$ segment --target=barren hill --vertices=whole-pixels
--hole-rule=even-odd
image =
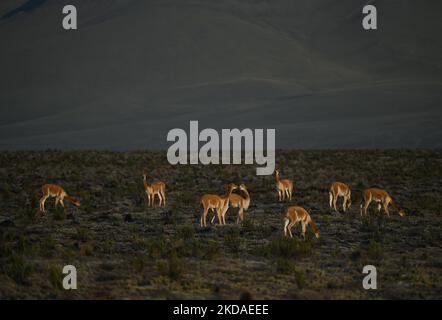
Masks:
[[[17,1],[5,0],[0,6],[0,71],[0,149],[115,149],[166,148],[166,133],[173,127],[187,128],[189,120],[200,120],[200,126],[218,128],[277,128],[277,148],[332,148],[441,147],[442,58],[441,21],[438,16],[442,3],[434,1],[333,1],[327,0],[273,1],[205,0],[179,1],[91,0],[67,1],[43,0]],[[377,5],[379,30],[368,32],[361,28],[362,5],[373,2]],[[77,5],[80,29],[65,32],[61,26],[63,4]]]

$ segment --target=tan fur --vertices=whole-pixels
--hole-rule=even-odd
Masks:
[[[276,188],[278,193],[279,201],[281,201],[285,200],[286,195],[289,201],[293,200],[292,199],[293,187],[293,183],[291,180],[287,179],[280,179],[280,174],[278,170],[275,170],[276,186]]]
[[[363,202],[360,207],[360,211],[361,217],[364,211],[365,216],[367,213],[367,209],[372,201],[377,202],[378,204],[378,211],[380,212],[382,206],[385,212],[389,217],[389,212],[388,208],[390,204],[396,209],[401,217],[405,215],[404,211],[395,203],[390,195],[384,190],[376,188],[368,188],[363,193]]]
[[[238,194],[232,193],[229,198],[229,203],[230,207],[235,208],[239,208],[238,215],[236,223],[239,224],[239,223],[244,221],[244,216],[250,204],[250,199],[251,201],[250,195],[245,185],[241,184],[238,188],[245,193],[245,197],[242,197],[242,196]],[[225,220],[225,216],[228,208],[226,208],[226,209],[223,213],[223,220]],[[211,223],[213,223],[215,216],[212,219]]]
[[[46,184],[42,186],[42,191],[43,195],[39,202],[40,212],[43,213],[45,212],[45,201],[50,197],[54,197],[56,198],[55,202],[55,206],[57,206],[60,202],[60,204],[64,209],[64,199],[68,200],[70,202],[78,207],[80,206],[80,201],[77,199],[68,195],[65,190],[61,187],[57,185],[51,184]]]
[[[162,206],[160,205],[166,206],[166,192],[165,194],[166,185],[164,182],[160,181],[149,184],[147,180],[147,176],[145,172],[144,171],[143,177],[143,181],[144,187],[147,197],[148,202],[148,206],[155,206],[155,195],[157,195],[159,199],[159,206]]]
[[[335,182],[330,186],[329,197],[330,200],[329,203],[331,209],[333,207],[336,212],[338,211],[336,207],[336,202],[337,204],[338,197],[343,197],[343,210],[344,212],[351,207],[351,190],[348,185],[345,184],[340,182]]]
[[[301,223],[302,229],[302,235],[305,240],[305,234],[307,225],[310,225],[316,237],[319,238],[320,236],[320,232],[318,228],[308,213],[304,208],[297,206],[292,206],[287,209],[284,218],[284,235],[287,236],[293,237],[291,230],[291,228],[299,222]]]
[[[228,191],[226,195],[222,196],[215,195],[211,194],[207,194],[201,197],[200,201],[203,206],[204,210],[200,220],[201,227],[208,227],[206,222],[209,209],[215,214],[215,210],[218,218],[219,225],[225,225],[225,218],[223,215],[224,210],[227,210],[229,203],[229,198],[232,193],[237,187],[235,184],[231,183],[228,186]]]

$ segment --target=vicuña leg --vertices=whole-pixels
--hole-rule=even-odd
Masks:
[[[47,200],[48,196],[43,196],[40,201],[40,210],[43,212],[45,212],[45,201]]]
[[[304,222],[302,222],[301,226],[302,224],[302,235],[305,240],[306,227],[306,223]]]
[[[161,193],[163,200],[163,206],[166,206],[166,196],[164,191],[161,191]]]
[[[209,208],[205,205],[204,206],[204,211],[201,217],[201,227],[207,227],[206,220]]]
[[[288,218],[286,218],[284,222],[284,236],[287,237],[288,233],[288,227],[290,222]]]
[[[370,198],[366,199],[364,199],[364,215],[367,215],[367,211],[368,207],[370,204],[372,200],[371,196]]]
[[[333,195],[330,191],[329,194],[329,205],[330,209],[332,209],[333,199]]]
[[[389,202],[385,201],[387,202],[384,202],[383,207],[384,207],[384,211],[385,211],[388,217],[389,217],[389,212],[388,205],[389,207]]]

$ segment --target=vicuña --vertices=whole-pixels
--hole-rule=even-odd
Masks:
[[[76,206],[79,207],[80,205],[80,201],[76,198],[69,196],[66,192],[61,186],[52,184],[46,184],[42,186],[42,191],[43,195],[39,202],[40,209],[40,213],[44,215],[45,209],[45,203],[47,199],[51,197],[55,197],[56,198],[55,203],[56,207],[59,203],[64,209],[64,199],[68,200],[70,202]]]
[[[293,237],[291,230],[293,226],[294,226],[299,222],[301,223],[302,231],[302,235],[305,240],[305,235],[308,224],[312,229],[317,239],[320,237],[320,231],[315,223],[311,218],[307,211],[303,208],[298,206],[293,206],[286,209],[284,217],[284,235],[287,236]]]
[[[339,197],[343,197],[343,210],[344,212],[351,207],[351,190],[349,186],[341,182],[333,182],[330,188],[329,195],[329,204],[330,208],[335,208],[333,209],[337,212],[338,211],[336,205]]]
[[[363,200],[360,206],[360,213],[362,217],[363,214],[367,215],[367,210],[371,202],[375,202],[378,203],[378,211],[380,213],[382,206],[387,216],[391,215],[388,208],[390,205],[397,210],[398,214],[402,217],[405,216],[405,212],[393,199],[386,191],[381,189],[375,188],[370,188],[363,191]]]
[[[230,196],[237,187],[235,184],[231,183],[228,186],[228,191],[226,195],[222,196],[211,194],[206,194],[202,196],[200,201],[204,209],[203,213],[201,217],[200,222],[201,227],[208,227],[206,222],[209,209],[210,210],[217,215],[219,224],[221,225],[225,225],[225,215],[222,214],[227,210],[229,206]]]

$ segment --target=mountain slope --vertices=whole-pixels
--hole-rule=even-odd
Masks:
[[[100,1],[47,1],[35,3],[31,10],[10,15],[17,7],[7,2],[0,7],[0,37],[2,44],[0,55],[0,106],[0,149],[78,148],[82,149],[101,148],[112,149],[165,148],[167,131],[175,126],[187,128],[189,120],[200,120],[203,127],[271,127],[277,129],[277,146],[286,148],[371,147],[440,147],[442,132],[440,125],[442,45],[437,32],[442,25],[435,15],[440,4],[430,7],[430,1],[377,1],[380,29],[375,32],[364,32],[360,25],[363,1],[234,1],[136,1],[132,0]],[[76,4],[79,15],[79,30],[68,32],[61,29],[62,3]],[[412,17],[416,23],[407,24]]]

